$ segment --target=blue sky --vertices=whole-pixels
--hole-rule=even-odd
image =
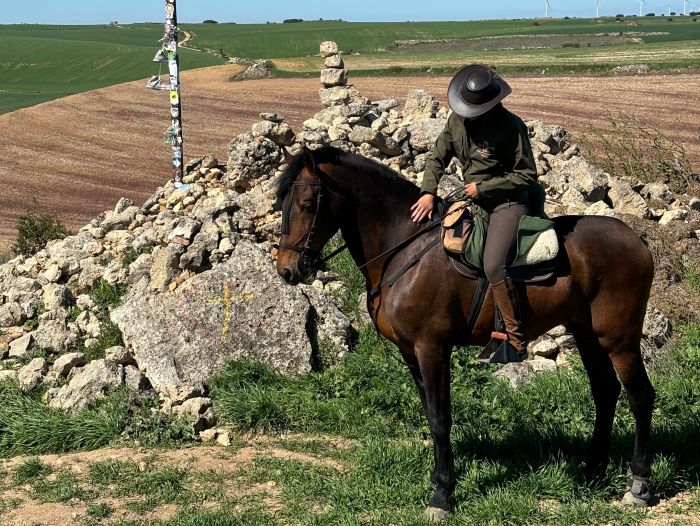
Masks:
[[[198,22],[208,18],[245,23],[280,21],[286,18],[333,19],[340,18],[351,21],[459,20],[491,18],[519,18],[544,16],[544,0],[519,0],[477,1],[433,0],[429,2],[408,0],[355,0],[347,2],[328,0],[306,0],[299,2],[284,0],[258,0],[242,2],[231,0],[178,0],[178,9],[181,22]],[[163,17],[163,0],[0,0],[0,23],[100,24],[114,20],[121,22],[160,21]],[[551,0],[550,14],[557,17],[570,16],[588,17],[595,16],[595,0]],[[639,13],[639,0],[601,0],[601,15],[628,14]],[[683,0],[646,0],[645,12],[666,13],[669,5],[673,11],[682,12]],[[693,9],[700,10],[700,0],[690,0]]]

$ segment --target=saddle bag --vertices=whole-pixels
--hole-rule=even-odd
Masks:
[[[443,221],[442,228],[442,238],[444,249],[448,252],[460,255],[464,253],[467,247],[473,224],[473,218],[470,212],[466,201],[457,201],[450,206],[447,214]]]

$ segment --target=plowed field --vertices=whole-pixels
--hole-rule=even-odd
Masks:
[[[166,93],[146,91],[143,80],[79,94],[0,116],[0,252],[6,251],[14,237],[17,218],[35,199],[39,209],[53,211],[71,228],[79,227],[98,212],[111,208],[119,197],[127,195],[139,203],[170,178],[169,151],[163,144],[163,132],[168,125]],[[583,133],[589,125],[605,126],[608,111],[627,111],[658,127],[685,144],[697,166],[700,159],[700,91],[691,89],[700,82],[700,74],[611,77],[512,78],[514,92],[507,105],[526,119],[535,118],[562,125],[575,134]],[[183,115],[185,122],[185,156],[189,158],[213,152],[222,160],[226,160],[228,143],[233,136],[248,129],[262,111],[282,111],[295,129],[299,129],[302,121],[320,109],[317,79],[275,79],[259,81],[227,82],[228,77],[238,71],[238,66],[219,66],[183,73]],[[357,78],[353,81],[363,94],[374,99],[391,97],[404,100],[409,89],[423,87],[444,101],[448,77],[389,77],[383,78]]]

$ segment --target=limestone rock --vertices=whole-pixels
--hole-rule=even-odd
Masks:
[[[51,369],[59,377],[67,377],[70,372],[75,368],[84,366],[87,362],[85,355],[79,352],[71,353],[63,355],[56,359]]]
[[[666,225],[674,221],[681,221],[685,220],[688,216],[688,211],[681,208],[665,211],[659,222],[660,225]]]
[[[261,179],[266,179],[273,175],[275,169],[281,162],[281,153],[279,147],[272,141],[264,137],[256,137],[251,133],[240,135],[232,140],[229,146],[229,156],[227,182],[233,189],[246,190],[252,187]]]
[[[642,331],[644,336],[658,346],[662,346],[667,342],[671,335],[672,331],[670,320],[657,308],[652,305],[648,305],[646,312]]]
[[[43,302],[46,309],[51,310],[57,309],[63,307],[68,306],[72,298],[70,291],[65,285],[60,285],[51,283],[44,286],[43,291]]]
[[[508,382],[511,388],[515,389],[529,383],[538,373],[556,370],[557,366],[554,360],[542,358],[538,358],[518,363],[510,363],[505,365],[493,374],[494,377],[504,379]]]
[[[321,57],[325,58],[334,55],[338,55],[339,51],[337,43],[333,41],[325,41],[320,44],[320,51]]]
[[[344,69],[344,62],[342,58],[339,54],[329,56],[325,58],[324,64],[325,68]]]
[[[628,214],[643,218],[649,217],[650,211],[643,197],[635,192],[630,184],[624,181],[617,179],[611,179],[608,195],[615,211],[624,214]]]
[[[87,407],[90,403],[102,399],[108,394],[119,388],[123,383],[123,367],[115,363],[100,359],[91,362],[77,371],[68,384],[61,387],[49,401],[49,406],[67,411],[75,411]]]
[[[533,345],[530,350],[534,356],[540,356],[546,358],[551,358],[559,351],[559,347],[555,341],[549,338],[543,338],[538,342]]]
[[[47,364],[44,358],[35,358],[25,366],[20,369],[18,373],[18,381],[21,387],[25,390],[32,390],[40,384],[48,370]]]
[[[34,338],[32,333],[27,333],[20,337],[21,338],[16,339],[10,343],[8,357],[13,358],[21,358],[27,355],[27,354],[32,348],[34,344]]]
[[[151,268],[150,273],[152,290],[165,291],[168,286],[179,272],[179,262],[181,254],[185,251],[180,245],[170,244],[164,247],[158,247],[153,253]]]
[[[409,92],[403,111],[403,117],[415,121],[435,118],[439,103],[434,97],[424,90],[420,89],[416,89]]]
[[[320,333],[324,324],[349,327],[349,320],[335,308],[328,305],[323,307],[323,321],[315,324],[308,322],[314,318],[309,297],[301,287],[284,286],[265,253],[247,241],[241,241],[236,246],[229,260],[188,280],[173,293],[163,296],[153,296],[136,286],[125,299],[122,306],[112,311],[111,317],[121,330],[125,341],[133,350],[138,365],[158,392],[171,398],[180,385],[202,386],[227,358],[247,358],[263,362],[284,373],[306,372],[310,370],[316,354],[315,343],[334,336]],[[345,342],[342,348],[334,352],[344,352],[348,348]],[[319,332],[313,332],[316,324]]]
[[[347,84],[347,73],[345,70],[341,69],[326,68],[321,71],[321,82],[324,87],[341,86]]]
[[[409,142],[411,147],[419,152],[427,152],[431,150],[440,134],[444,129],[447,121],[444,119],[438,119],[430,118],[412,123],[408,128],[410,135]]]

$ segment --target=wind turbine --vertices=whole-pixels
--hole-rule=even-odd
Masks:
[[[688,13],[687,8],[687,4],[688,0],[683,0],[683,15],[686,16],[687,16]]]
[[[596,0],[596,18],[599,18],[600,16],[600,0]]]
[[[545,18],[549,18],[550,1],[549,0],[545,0]]]
[[[643,16],[643,9],[645,4],[645,0],[640,0],[640,11],[639,15],[640,17]]]

